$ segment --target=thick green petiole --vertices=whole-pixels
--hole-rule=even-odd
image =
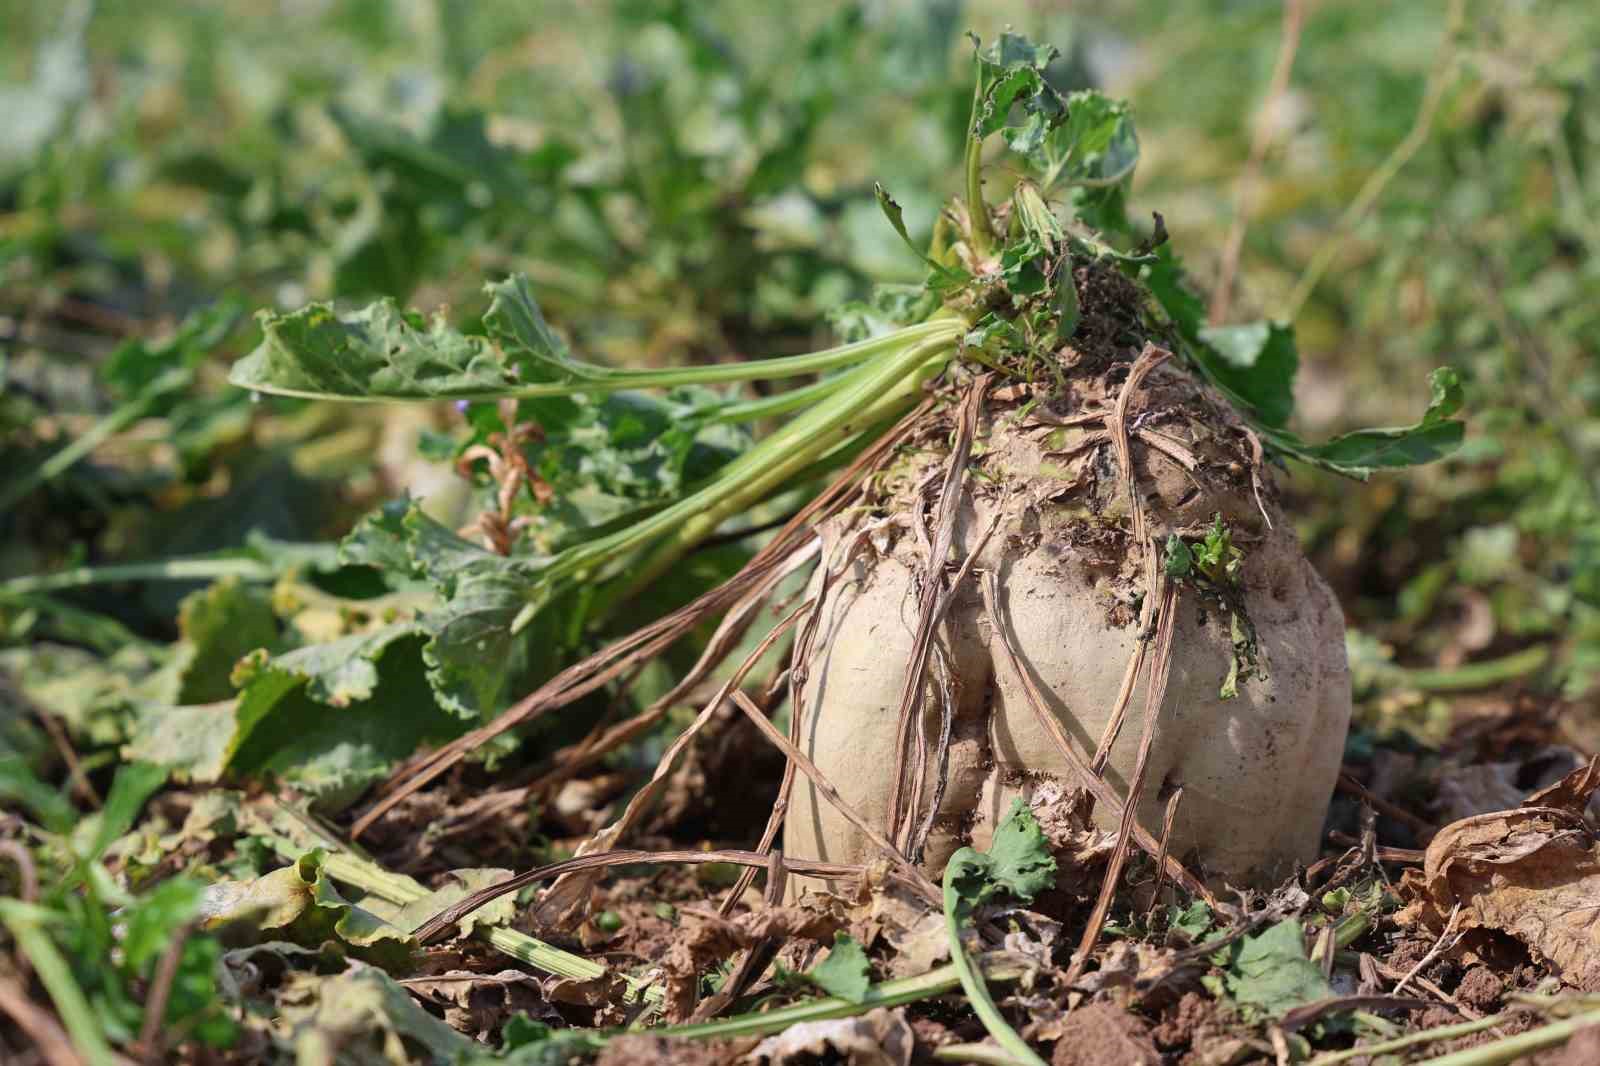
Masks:
[[[969,849],[961,849],[947,865],[943,881],[943,900],[952,964],[970,1004],[991,1037],[1015,1060],[1025,1066],[1047,1066],[1043,1061],[1005,1020],[988,991],[983,975],[972,964],[961,941],[963,900],[954,882],[961,871],[963,854],[970,856],[975,854]]]
[[[820,456],[869,425],[877,423],[888,408],[906,403],[940,360],[954,350],[964,327],[955,322],[941,322],[938,331],[919,330],[918,339],[852,373],[840,391],[793,420],[723,469],[710,484],[625,530],[568,550],[555,558],[543,575],[542,591],[549,594],[559,582],[576,578],[659,538],[666,538],[630,575],[628,589],[637,589],[662,572],[729,517],[759,502]],[[528,624],[544,600],[543,596],[530,602],[513,623],[513,633]]]
[[[460,401],[474,402],[587,394],[596,395],[621,391],[782,379],[808,375],[860,363],[896,350],[910,342],[944,335],[952,328],[948,320],[938,320],[906,327],[889,334],[806,354],[713,365],[644,370],[627,370],[568,360],[559,363],[564,380],[514,387],[500,387],[488,391],[406,395],[310,391],[258,381],[249,375],[241,376],[238,364],[230,381],[254,392],[346,403],[382,403]]]
[[[970,238],[973,251],[982,256],[987,256],[993,249],[995,235],[982,189],[982,152],[983,138],[977,132],[978,117],[983,97],[983,80],[980,76],[975,85],[971,116],[969,122],[964,161],[967,206],[970,223]]]

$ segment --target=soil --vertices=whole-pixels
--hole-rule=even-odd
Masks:
[[[1498,1010],[1506,988],[1506,980],[1485,966],[1480,965],[1469,969],[1454,991],[1456,998],[1469,1007],[1486,1014]]]
[[[1201,1027],[1213,1022],[1217,1014],[1217,1007],[1214,1001],[1196,992],[1190,991],[1183,994],[1152,1031],[1152,1036],[1157,1046],[1166,1051],[1181,1050],[1192,1045]]]
[[[1136,1016],[1108,1002],[1099,1002],[1082,1007],[1067,1014],[1061,1024],[1061,1036],[1056,1044],[1051,1061],[1052,1066],[1103,1066],[1114,1063],[1124,1066],[1160,1066],[1162,1059],[1144,1022]]]

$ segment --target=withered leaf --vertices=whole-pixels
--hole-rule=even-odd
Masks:
[[[1457,930],[1496,929],[1523,943],[1533,955],[1548,962],[1567,983],[1585,989],[1600,989],[1600,843],[1578,814],[1551,807],[1526,807],[1467,818],[1445,826],[1428,846],[1421,875],[1410,873],[1404,885],[1413,900],[1400,917],[1402,922],[1418,923],[1441,934],[1458,904]]]

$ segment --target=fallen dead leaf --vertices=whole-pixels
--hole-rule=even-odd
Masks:
[[[1533,955],[1545,961],[1569,984],[1585,990],[1600,989],[1600,841],[1581,816],[1600,782],[1594,761],[1534,797],[1563,806],[1529,806],[1466,818],[1445,826],[1428,846],[1422,871],[1408,870],[1401,889],[1410,902],[1398,918],[1402,924],[1419,925],[1436,935],[1442,935],[1456,908],[1455,928],[1469,934],[1462,944],[1468,955],[1475,954],[1470,935],[1474,929],[1498,930],[1521,942]]]
[[[799,1023],[759,1044],[743,1061],[778,1066],[808,1061],[813,1057],[833,1055],[852,1066],[909,1066],[914,1045],[914,1035],[901,1010],[879,1008],[861,1016],[831,1020]]]
[[[401,984],[414,995],[443,1008],[445,1021],[453,1028],[481,1040],[496,1032],[508,1016],[519,1011],[541,1020],[560,1023],[560,1017],[546,1002],[536,977],[523,971],[507,969],[496,973],[481,973],[459,970],[402,980]]]

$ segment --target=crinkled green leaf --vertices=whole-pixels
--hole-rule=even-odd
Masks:
[[[1183,934],[1192,942],[1197,942],[1211,930],[1214,924],[1214,918],[1210,907],[1202,900],[1195,900],[1181,910],[1175,906],[1168,906],[1168,928]]]
[[[439,594],[440,605],[419,618],[418,624],[429,638],[423,649],[430,684],[441,706],[465,718],[488,717],[509,703],[512,685],[528,671],[534,655],[547,650],[534,648],[528,632],[512,634],[512,626],[540,584],[538,564],[529,560],[502,556],[464,540],[414,507],[405,519],[411,553],[417,567]]]
[[[1430,379],[1431,401],[1422,419],[1410,427],[1359,430],[1318,445],[1303,445],[1295,454],[1340,471],[1359,475],[1378,469],[1420,465],[1448,456],[1458,449],[1464,438],[1465,424],[1450,417],[1461,409],[1463,395],[1458,373],[1451,366],[1434,369]]]
[[[334,707],[345,707],[372,697],[380,681],[378,662],[391,645],[412,633],[410,623],[397,623],[370,632],[353,634],[334,641],[302,647],[271,659],[271,669],[304,678],[310,698]],[[239,673],[248,677],[254,668],[248,664],[242,664]]]
[[[551,595],[542,576],[546,556],[503,556],[465,539],[428,516],[411,500],[391,504],[363,519],[341,548],[345,561],[378,566],[394,577],[424,579],[436,594],[433,603],[413,620],[378,632],[389,634],[413,633],[426,638],[422,651],[429,685],[439,706],[471,722],[485,720],[508,705],[516,690],[536,674],[547,676],[558,666],[568,642],[557,634],[581,630],[581,617],[547,618],[513,634],[513,624],[530,604],[549,604]],[[373,678],[371,660],[353,657],[342,670],[350,678],[365,681],[368,689]],[[343,649],[332,643],[291,653],[309,659],[338,658]],[[604,480],[597,472],[582,470],[561,476],[562,480]],[[611,475],[621,478],[620,461],[612,455]],[[551,434],[565,441],[564,431],[556,427]]]
[[[260,585],[243,583],[235,578],[225,578],[185,598],[180,605],[178,623],[181,636],[174,661],[181,678],[177,701],[182,704],[200,704],[226,699],[235,692],[230,677],[237,660],[254,650],[275,644],[279,632],[268,594]]]
[[[1025,156],[1037,150],[1050,130],[1066,114],[1062,96],[1044,79],[1044,70],[1058,52],[1053,46],[1035,44],[1026,38],[1012,33],[1002,33],[991,47],[978,53],[979,83],[979,105],[974,116],[975,133],[980,138],[1002,130],[1011,149]]]
[[[216,781],[226,772],[247,776],[272,772],[317,797],[325,807],[347,801],[422,744],[447,739],[460,732],[461,722],[439,708],[426,679],[421,656],[423,639],[408,622],[271,657],[262,651],[246,657],[232,676],[241,694],[228,703],[150,708],[143,714],[125,754],[171,767],[198,781]]]
[[[1027,902],[1052,885],[1056,871],[1056,861],[1050,852],[1048,842],[1037,820],[1025,802],[1018,798],[1013,801],[1011,809],[996,831],[987,854],[989,876],[994,883],[1018,899]]]
[[[533,294],[531,285],[524,275],[514,275],[501,282],[490,282],[484,289],[492,298],[484,319],[484,325],[490,336],[524,372],[530,380],[572,383],[595,377],[595,369],[574,359],[565,343],[549,326]]]
[[[243,388],[294,395],[351,399],[437,399],[494,395],[518,384],[514,366],[486,338],[463,335],[439,317],[429,318],[400,308],[393,299],[386,298],[342,317],[329,304],[319,303],[285,315],[262,311],[257,317],[264,337],[255,350],[234,365],[229,380]]]
[[[450,739],[461,731],[461,721],[440,708],[428,683],[421,656],[421,641],[408,623],[305,648],[270,661],[247,661],[238,674],[243,688],[235,710],[236,726],[225,760],[229,773],[247,776],[272,773],[318,799],[324,807],[340,807],[422,745]]]
[[[541,438],[523,449],[531,466],[550,489],[552,498],[532,510],[528,536],[540,553],[552,553],[648,507],[671,500],[693,484],[707,478],[750,446],[751,438],[743,427],[716,423],[713,414],[727,399],[710,388],[684,385],[659,396],[636,392],[618,392],[596,397],[551,397],[523,400],[518,416],[541,427]]]
[[[259,386],[314,395],[410,399],[482,395],[509,388],[516,383],[514,370],[484,338],[462,335],[440,317],[427,319],[386,299],[341,319],[327,305],[316,305],[288,315],[262,315],[263,343],[235,369],[234,382],[251,388],[255,373],[264,373]]]
[[[1164,562],[1164,571],[1168,577],[1179,578],[1189,575],[1194,563],[1194,557],[1192,551],[1186,542],[1176,534],[1170,534],[1165,545]]]
[[[1030,153],[1041,172],[1044,188],[1049,189],[1062,185],[1104,185],[1122,182],[1131,176],[1139,158],[1139,142],[1130,110],[1125,102],[1111,99],[1094,90],[1085,89],[1072,92],[1065,99],[1065,119],[1051,129]]]
[[[1377,469],[1398,468],[1430,462],[1454,453],[1464,437],[1464,424],[1451,417],[1461,409],[1463,392],[1455,369],[1441,366],[1432,373],[1430,403],[1422,419],[1413,426],[1355,431],[1321,444],[1310,444],[1286,428],[1293,409],[1293,384],[1298,364],[1292,329],[1283,323],[1264,322],[1222,327],[1206,327],[1204,302],[1188,287],[1178,263],[1168,248],[1162,247],[1155,262],[1144,265],[1142,277],[1187,344],[1186,348],[1205,375],[1261,433],[1264,442],[1283,454],[1348,476],[1364,478]]]
[[[404,495],[398,499],[387,502],[361,519],[339,544],[339,560],[347,565],[372,567],[393,578],[405,578],[413,575],[413,563],[407,545],[409,536],[403,522],[412,505],[411,497]]]
[[[1276,1019],[1297,1006],[1332,995],[1332,990],[1320,968],[1306,956],[1302,923],[1292,919],[1280,922],[1233,945],[1223,981],[1228,995],[1240,1005]]]
[[[1026,903],[1053,884],[1057,866],[1041,827],[1026,804],[1018,797],[995,833],[987,852],[978,852],[971,848],[962,848],[950,861],[953,866],[959,864],[954,882],[966,908],[975,907],[1002,890]]]
[[[871,985],[870,966],[865,952],[860,944],[846,933],[836,933],[834,944],[825,959],[808,970],[805,977],[830,994],[858,1004],[864,1002]]]

